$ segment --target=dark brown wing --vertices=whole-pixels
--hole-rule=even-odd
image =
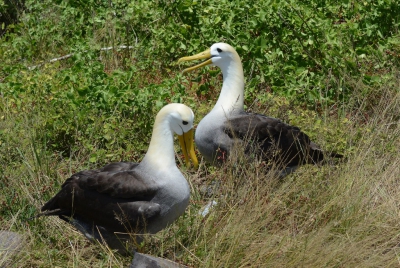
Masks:
[[[108,164],[100,170],[90,171],[83,171],[73,175],[71,178],[78,177],[79,186],[83,189],[92,189],[99,193],[105,194],[117,198],[125,198],[141,200],[145,199],[146,200],[153,195],[158,188],[148,180],[144,180],[143,174],[138,174],[135,168],[139,163],[121,162]],[[69,182],[67,180],[64,184]]]
[[[277,119],[258,114],[247,113],[243,113],[231,118],[225,123],[224,130],[231,138],[236,137],[246,142],[246,152],[250,154],[250,151],[256,152],[257,155],[265,160],[271,160],[276,161],[285,166],[294,166],[305,163],[314,162],[319,162],[323,160],[323,154],[315,144],[311,145],[310,138],[297,127],[288,125]]]
[[[98,170],[90,170],[78,172],[67,179],[58,193],[42,207],[41,211],[54,211],[54,213],[49,213],[46,215],[60,215],[71,217],[76,214],[88,221],[114,231],[123,231],[130,227],[143,227],[146,222],[159,215],[160,211],[160,205],[150,201],[153,197],[158,189],[155,184],[144,180],[142,175],[135,171],[136,163],[122,162],[110,164]]]

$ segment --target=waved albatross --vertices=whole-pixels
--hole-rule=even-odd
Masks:
[[[142,240],[140,234],[149,233],[156,233],[170,224],[183,214],[189,202],[190,190],[188,183],[176,165],[175,161],[173,136],[175,132],[178,136],[186,159],[186,164],[190,165],[188,157],[192,158],[193,164],[197,168],[198,162],[194,152],[193,139],[193,126],[194,114],[190,108],[182,104],[169,104],[162,108],[156,116],[150,144],[146,154],[140,163],[122,162],[111,163],[100,169],[82,171],[74,174],[64,182],[60,191],[41,208],[42,213],[37,216],[56,215],[73,225],[91,241],[97,240],[106,242],[110,248],[118,250],[122,255],[127,253],[134,248],[126,243],[131,241],[131,234],[138,243]]]
[[[298,165],[310,163],[316,164],[321,162],[324,158],[324,154],[316,144],[310,141],[310,138],[297,127],[286,124],[278,119],[255,113],[248,113],[244,111],[244,78],[242,65],[239,55],[233,47],[225,43],[216,43],[206,50],[196,55],[180,58],[178,62],[206,59],[206,61],[195,66],[186,69],[182,72],[188,72],[207,65],[217,66],[222,70],[223,78],[223,86],[217,102],[213,109],[198,124],[195,134],[195,142],[198,149],[207,161],[216,164],[223,162],[232,152],[237,144],[244,149],[247,156],[254,155],[270,165],[274,163],[284,170],[283,175],[296,169]],[[333,153],[329,156],[341,158],[340,154]]]

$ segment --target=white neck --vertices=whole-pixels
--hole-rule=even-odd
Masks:
[[[239,57],[236,53],[233,57],[226,60],[223,62],[217,64],[221,68],[223,75],[223,86],[218,100],[216,104],[213,109],[226,114],[230,114],[239,112],[244,110],[244,78],[242,65]]]
[[[171,127],[166,115],[162,115],[158,114],[156,118],[153,129],[152,136],[148,150],[146,154],[141,163],[141,165],[149,165],[155,170],[163,170],[161,169],[176,167],[175,158],[173,137],[174,133]]]

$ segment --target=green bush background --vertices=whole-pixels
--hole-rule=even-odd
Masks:
[[[306,104],[310,107],[348,102],[348,97],[354,86],[346,81],[357,80],[373,88],[391,77],[393,67],[398,67],[400,44],[398,28],[400,21],[400,5],[395,1],[222,1],[62,1],[24,1],[24,8],[19,11],[19,23],[8,26],[8,32],[2,36],[0,45],[1,63],[0,72],[2,96],[18,108],[34,103],[39,106],[53,107],[55,113],[50,115],[44,127],[50,130],[48,140],[54,148],[65,152],[78,125],[88,126],[87,133],[98,133],[104,145],[114,142],[105,129],[101,132],[90,130],[90,122],[98,119],[99,114],[113,114],[109,128],[122,116],[132,119],[132,125],[126,126],[132,130],[129,136],[132,140],[141,139],[149,133],[154,112],[168,102],[185,102],[190,105],[193,98],[200,96],[208,98],[219,72],[211,72],[211,77],[204,79],[191,95],[185,89],[190,81],[178,74],[181,67],[173,63],[180,57],[198,52],[219,41],[227,42],[236,48],[242,59],[246,78],[246,101],[251,104],[257,98],[260,102],[267,101],[271,93],[285,97],[290,101]],[[31,70],[26,68],[73,52],[73,57],[51,64],[47,64]],[[100,52],[99,48],[120,45],[132,46],[132,48]],[[12,4],[6,1],[1,4],[3,12]],[[130,139],[122,131],[120,139]],[[365,94],[372,94],[367,86]]]

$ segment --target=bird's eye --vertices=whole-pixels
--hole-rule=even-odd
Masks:
[[[220,54],[222,51],[222,49],[218,48],[217,49],[217,50]]]
[[[189,123],[186,121],[182,121],[183,126],[184,125],[187,125]]]

